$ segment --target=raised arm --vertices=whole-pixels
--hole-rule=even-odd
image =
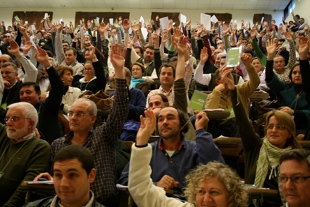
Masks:
[[[10,43],[10,47],[8,47],[8,52],[15,56],[20,62],[22,65],[25,71],[24,82],[36,82],[38,72],[36,67],[32,64],[32,62],[25,57],[19,50],[19,47],[17,43],[13,40],[11,40]]]
[[[56,58],[58,62],[59,66],[65,59],[65,54],[62,47],[62,32],[63,26],[64,25],[61,24],[57,25],[57,28],[55,40],[55,50]]]

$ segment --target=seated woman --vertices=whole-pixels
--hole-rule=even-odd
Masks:
[[[65,87],[65,91],[63,96],[62,101],[60,108],[63,112],[64,114],[68,114],[70,110],[71,105],[78,99],[80,94],[81,94],[81,90],[80,89],[75,87],[71,87],[71,86],[73,79],[73,71],[71,67],[63,66],[58,66],[57,68],[57,72],[58,72],[63,82]]]
[[[279,158],[282,153],[294,148],[299,148],[299,145],[296,140],[296,130],[294,120],[289,114],[282,111],[271,111],[266,114],[265,135],[263,138],[256,134],[246,112],[242,102],[238,102],[237,90],[232,79],[228,78],[224,78],[224,80],[230,90],[231,98],[235,114],[236,122],[239,128],[240,136],[241,137],[245,154],[245,184],[255,184],[255,186],[259,188],[263,187],[277,190],[279,189],[277,177],[279,169]],[[268,207],[282,206],[282,201],[279,193],[271,196],[264,196],[261,206]]]
[[[93,61],[86,61],[84,65],[83,75],[85,76],[78,81],[73,84],[73,87],[75,87],[79,88],[82,92],[86,90],[89,90],[95,93],[101,90],[104,90],[106,86],[106,80],[104,72],[104,70],[101,64],[98,60],[95,54],[95,50],[94,46],[90,46],[89,48],[88,46],[88,54],[87,54],[91,59]]]
[[[300,67],[299,63],[295,64],[289,74],[289,78],[292,82],[289,84],[279,80],[278,76],[274,74],[273,69],[273,61],[277,45],[273,40],[268,42],[266,47],[268,56],[267,64],[266,69],[266,81],[267,85],[270,89],[276,96],[282,107],[279,108],[279,110],[283,111],[294,117],[295,122],[297,131],[297,139],[304,139],[307,130],[310,122],[310,106],[306,99],[307,94],[303,89],[302,81],[302,77],[300,71]]]
[[[168,198],[164,189],[155,186],[150,178],[151,172],[149,165],[152,153],[151,145],[148,142],[150,136],[155,129],[156,125],[156,118],[152,110],[145,110],[145,121],[141,115],[140,117],[141,125],[136,140],[136,144],[132,145],[131,162],[129,173],[129,191],[137,206],[159,207],[200,207],[204,206],[239,207],[247,207],[247,195],[238,175],[225,165],[217,162],[209,162],[208,164],[199,166],[186,177],[187,188],[184,190],[188,201],[184,203],[174,198]]]

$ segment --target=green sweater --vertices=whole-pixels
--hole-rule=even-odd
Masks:
[[[7,138],[5,126],[0,123],[0,172],[4,172],[0,180],[0,206],[7,207],[12,207],[23,206],[25,201],[26,189],[20,186],[21,181],[32,181],[39,173],[48,171],[50,163],[51,148],[49,144],[44,140],[39,139],[34,137],[26,141],[15,144],[10,140],[12,139]],[[11,157],[13,159],[10,161]],[[4,167],[8,164],[6,168]]]

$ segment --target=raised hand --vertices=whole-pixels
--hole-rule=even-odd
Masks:
[[[125,31],[128,31],[130,27],[131,22],[129,21],[131,20],[125,19],[123,21],[123,27]]]
[[[62,22],[61,24],[59,24],[56,26],[57,30],[58,33],[62,33],[63,27],[64,26]]]
[[[24,46],[23,51],[24,54],[27,54],[32,47],[33,46],[32,43],[33,42],[27,41]]]
[[[150,137],[154,131],[156,127],[156,118],[154,112],[150,109],[148,109],[144,111],[145,117],[144,119],[142,115],[140,115],[140,120],[141,124],[138,132],[136,138],[136,145],[138,146],[142,146],[147,144]]]
[[[299,45],[299,54],[300,60],[306,60],[308,59],[307,55],[309,51],[309,41],[307,37],[300,37],[298,41]]]
[[[110,59],[113,66],[115,70],[115,78],[124,79],[125,77],[123,72],[124,64],[124,59],[121,46],[118,44],[112,44],[111,46],[110,55]]]
[[[92,45],[88,47],[89,55],[93,62],[99,61],[98,60],[95,54],[95,47]]]
[[[286,40],[290,42],[292,42],[293,41],[292,36],[290,33],[291,32],[285,32],[284,35]]]
[[[187,51],[187,43],[186,45],[187,41],[187,38],[183,36],[181,36],[178,43],[177,44],[177,51],[179,55],[185,55],[185,54]]]
[[[257,32],[256,28],[252,28],[250,34],[251,32],[251,37],[254,38],[257,36]]]
[[[206,113],[201,111],[201,113],[200,111],[197,115],[196,113],[196,117],[195,126],[196,130],[203,129],[206,127],[207,127],[209,120],[209,118],[208,118]]]
[[[200,63],[204,65],[207,60],[208,60],[209,56],[208,51],[206,47],[204,47],[201,49],[200,56]]]
[[[230,28],[229,28],[227,24],[224,24],[223,27],[222,34],[225,35],[228,33]]]
[[[233,69],[231,67],[227,66],[221,69],[221,82],[226,86],[224,87],[230,90],[234,90],[234,80],[232,74]]]
[[[107,31],[109,27],[109,23],[105,24],[104,22],[101,22],[98,31],[99,29],[99,33],[102,34],[106,31]]]
[[[132,30],[136,32],[140,29],[140,24],[136,24],[132,25]]]
[[[8,52],[13,55],[17,57],[21,56],[20,55],[19,47],[17,43],[13,40],[10,40],[10,45],[11,46],[7,47]]]
[[[241,62],[247,67],[249,67],[251,64],[252,58],[248,55],[245,53],[243,53],[241,57]]]
[[[48,68],[50,65],[48,58],[48,56],[45,50],[41,48],[37,45],[37,51],[35,57],[37,61],[43,65],[43,67]]]
[[[267,55],[267,59],[270,60],[271,60],[275,57],[276,53],[277,43],[273,40],[275,39],[270,39],[266,44]]]

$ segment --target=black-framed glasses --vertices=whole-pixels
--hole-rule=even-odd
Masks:
[[[286,184],[288,180],[292,180],[290,181],[293,182],[295,184],[299,184],[304,183],[306,179],[310,178],[310,176],[305,176],[297,175],[289,177],[285,176],[280,176],[282,175],[278,176],[278,182],[283,185],[284,184]]]

